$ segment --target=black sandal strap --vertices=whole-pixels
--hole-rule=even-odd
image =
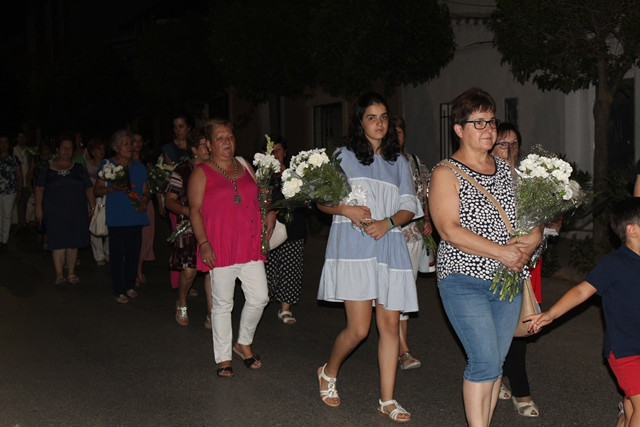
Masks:
[[[252,368],[251,367],[255,362],[260,361],[260,356],[256,354],[255,353],[252,357],[243,359],[243,361],[244,365],[248,368]]]

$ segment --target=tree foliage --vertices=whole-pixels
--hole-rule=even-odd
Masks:
[[[437,76],[442,68],[452,59],[455,52],[454,36],[447,8],[436,1],[412,0],[393,2],[386,0],[374,0],[367,2],[345,2],[337,0],[324,0],[318,6],[310,26],[314,66],[318,71],[318,84],[330,94],[348,98],[380,85],[388,95],[400,84],[421,84]]]
[[[454,39],[447,8],[438,4],[437,0],[409,0],[401,2],[391,2],[387,0],[371,0],[367,2],[352,2],[336,0],[301,0],[294,2],[265,2],[258,0],[240,0],[220,3],[212,9],[211,19],[213,47],[217,64],[226,81],[253,102],[264,102],[270,95],[301,96],[319,88],[333,95],[349,98],[362,91],[379,86],[389,94],[399,84],[421,84],[436,76],[452,58],[455,51]]]
[[[494,44],[501,53],[503,62],[508,62],[517,81],[524,82],[530,79],[542,90],[559,90],[565,93],[588,88],[593,84],[596,88],[596,98],[593,109],[594,115],[594,188],[597,195],[603,196],[607,185],[608,145],[607,132],[613,100],[621,86],[625,75],[634,64],[639,66],[640,54],[640,10],[634,0],[542,0],[534,1],[498,0],[490,25],[495,35]],[[607,229],[603,222],[596,220],[594,224],[594,238],[599,244],[607,239]],[[600,200],[596,205],[607,206]]]
[[[34,91],[33,106],[33,121],[40,124],[45,133],[57,133],[68,130],[90,131],[95,134],[108,134],[115,128],[125,125],[133,116],[132,98],[136,96],[133,77],[128,67],[123,60],[113,49],[98,41],[77,38],[68,43],[60,54],[49,68],[40,70],[40,78]]]
[[[192,13],[190,13],[179,19],[155,24],[145,32],[135,47],[133,65],[134,73],[144,101],[148,105],[166,108],[172,110],[178,108],[193,111],[199,110],[208,99],[221,93],[224,86],[214,64],[209,43],[209,28],[207,19]]]
[[[530,79],[543,90],[559,90],[566,93],[602,83],[615,90],[630,67],[638,62],[640,51],[640,10],[634,0],[544,0],[525,2],[514,0],[499,0],[490,25],[495,35],[494,44],[503,56],[503,62],[508,62],[517,81],[524,82]]]

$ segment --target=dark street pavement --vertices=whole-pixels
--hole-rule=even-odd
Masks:
[[[8,252],[0,252],[0,426],[172,426],[176,425],[213,426],[322,426],[337,425],[356,426],[391,425],[374,410],[379,396],[376,356],[377,336],[374,327],[369,337],[345,363],[337,384],[343,404],[334,410],[320,403],[316,370],[327,359],[334,338],[344,325],[344,312],[340,305],[319,304],[316,299],[317,284],[324,256],[325,237],[311,236],[306,244],[304,286],[301,301],[293,310],[298,322],[293,327],[277,321],[277,305],[268,305],[255,337],[254,350],[263,357],[263,369],[251,371],[234,360],[235,377],[229,380],[216,378],[210,331],[203,328],[206,307],[200,278],[195,284],[201,295],[189,300],[190,326],[181,328],[174,320],[176,293],[168,286],[166,232],[161,224],[156,235],[156,261],[144,264],[149,283],[139,288],[140,297],[126,305],[117,304],[112,297],[108,267],[97,268],[89,249],[81,250],[80,285],[57,291],[53,286],[54,275],[50,254],[42,250],[30,229],[13,233]],[[541,410],[541,418],[527,419],[518,415],[510,401],[499,401],[492,426],[614,426],[621,397],[601,355],[603,327],[598,297],[548,328],[528,344],[528,368],[533,397]],[[397,372],[396,399],[412,413],[411,426],[466,426],[461,395],[461,385],[465,359],[441,308],[433,274],[421,276],[417,282],[421,312],[410,321],[410,344],[415,355],[423,361],[421,369]],[[545,278],[543,308],[551,305],[572,283],[561,279]],[[238,292],[234,312],[234,329],[237,325],[242,298]]]

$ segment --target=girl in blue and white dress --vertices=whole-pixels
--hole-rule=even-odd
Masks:
[[[347,145],[339,150],[341,165],[354,191],[361,195],[360,205],[346,204],[335,206],[318,205],[320,210],[333,216],[318,295],[318,299],[335,302],[344,302],[347,321],[346,328],[337,336],[328,362],[318,369],[320,395],[325,404],[334,407],[341,403],[336,387],[336,377],[343,362],[369,333],[373,304],[376,310],[376,321],[379,333],[378,358],[380,377],[380,398],[377,410],[398,422],[408,422],[411,416],[393,399],[397,361],[399,317],[400,311],[411,312],[418,310],[417,295],[407,245],[400,227],[410,221],[414,216],[421,217],[423,213],[415,193],[409,164],[400,152],[395,126],[389,123],[388,108],[383,97],[375,93],[360,95],[354,106]]]

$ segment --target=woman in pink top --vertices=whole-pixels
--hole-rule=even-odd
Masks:
[[[261,251],[261,234],[262,224],[258,201],[258,187],[251,175],[254,171],[246,169],[235,157],[235,139],[231,122],[215,119],[207,124],[206,133],[211,154],[210,158],[195,167],[190,178],[188,194],[192,227],[198,245],[197,268],[203,271],[213,270],[211,275],[212,301],[212,324],[213,346],[218,376],[228,378],[233,376],[231,365],[232,353],[243,361],[247,368],[258,370],[261,366],[260,357],[252,352],[251,346],[254,334],[268,300],[268,290],[264,264],[265,258]],[[236,344],[232,346],[232,334],[231,315],[236,277],[241,280],[245,299]],[[268,232],[272,230],[274,223],[267,225]],[[252,167],[244,162],[247,169]]]

